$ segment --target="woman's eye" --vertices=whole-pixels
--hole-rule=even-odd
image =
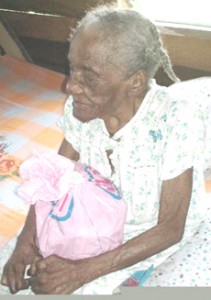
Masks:
[[[84,76],[85,82],[88,83],[93,83],[97,81],[97,78],[95,74],[88,72],[86,72]]]
[[[90,76],[85,76],[85,82],[92,83],[94,80],[94,78]]]

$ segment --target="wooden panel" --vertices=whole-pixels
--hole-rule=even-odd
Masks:
[[[32,10],[44,13],[50,12],[56,14],[58,13],[62,15],[54,15],[34,14],[23,12],[10,12],[0,9],[0,13],[7,19],[11,27],[23,43],[29,53],[38,64],[45,64],[51,68],[55,66],[64,70],[66,63],[60,55],[64,55],[63,45],[67,46],[67,39],[70,33],[70,29],[75,27],[78,19],[85,11],[88,6],[95,5],[102,1],[91,0],[87,1],[83,0],[53,0],[49,1],[29,0],[20,0],[16,1],[12,0],[1,0],[0,6],[9,9],[16,9],[22,11]],[[208,32],[205,33],[197,31],[197,36],[195,30],[182,31],[174,28],[174,30],[169,27],[172,34],[163,33],[163,37],[164,43],[167,48],[173,64],[177,66],[183,66],[192,70],[199,70],[211,72],[211,34]],[[104,2],[114,2],[110,0]],[[188,76],[193,76],[191,72]]]
[[[69,49],[69,44],[68,42],[64,43],[47,41],[43,40],[39,40],[30,38],[20,38],[21,41],[24,46],[30,54],[35,64],[39,65],[46,68],[65,74],[69,74],[69,63],[67,57]]]
[[[18,36],[34,38],[41,39],[47,39],[45,40],[64,42],[66,41],[70,33],[70,28],[75,28],[77,22],[77,18],[69,18],[61,16],[55,17],[57,16],[50,16],[38,15],[25,13],[7,12],[1,13],[7,20],[10,24],[10,25]]]
[[[85,11],[99,4],[106,3],[116,3],[116,0],[60,0],[24,0],[1,0],[1,8],[4,9],[23,11],[33,11],[38,13],[42,13],[47,14],[45,13],[57,14],[65,16],[80,17],[84,14]]]
[[[211,28],[207,26],[200,26],[194,25],[180,24],[174,23],[158,22],[159,21],[155,22],[161,34],[175,36],[179,36],[188,38],[191,37],[191,38],[204,39],[211,40]]]
[[[207,76],[211,76],[211,70],[210,72],[202,70],[199,70],[182,66],[175,66],[173,67],[174,71],[180,80],[185,81],[183,80],[188,80],[201,77]],[[163,85],[168,86],[173,83],[172,82],[164,72],[163,69],[159,69],[156,75],[156,79],[157,83]]]
[[[12,29],[10,25],[2,15],[0,15],[0,41],[1,49],[3,49],[5,54],[6,53],[9,54],[20,59],[25,60],[32,62],[33,62],[29,54],[23,46],[15,33]]]
[[[69,42],[64,43],[58,42],[51,42],[43,40],[39,40],[30,38],[21,38],[21,42],[30,54],[33,60],[36,64],[61,73],[68,75],[69,71],[69,63],[67,57],[68,52],[69,48]],[[186,80],[199,77],[206,76],[211,76],[211,72],[180,66],[174,66],[174,70],[178,77],[182,80]],[[160,84],[167,85],[171,84],[172,82],[167,76],[161,68],[157,74],[156,78]]]
[[[181,66],[184,66],[200,70],[211,71],[211,39],[193,38],[194,37],[178,36],[164,35],[163,38],[164,43],[167,48],[173,64]]]

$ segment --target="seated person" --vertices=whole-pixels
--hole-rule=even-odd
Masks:
[[[137,12],[130,10],[120,10],[108,7],[101,7],[88,12],[78,25],[71,37],[69,55],[70,73],[67,89],[69,95],[60,124],[64,132],[64,139],[58,153],[72,160],[78,160],[96,169],[104,176],[112,180],[121,192],[127,204],[127,215],[125,225],[123,244],[108,252],[89,258],[72,260],[54,255],[42,259],[37,258],[38,250],[35,241],[36,230],[34,206],[30,208],[24,228],[18,238],[15,250],[5,266],[1,282],[9,287],[12,294],[30,286],[34,294],[75,294],[80,287],[84,287],[83,294],[110,294],[136,271],[154,269],[191,240],[205,217],[207,206],[205,195],[203,171],[205,146],[204,140],[207,112],[207,108],[194,99],[191,105],[187,99],[168,92],[170,88],[158,86],[153,78],[160,66],[174,82],[179,81],[172,69],[168,54],[164,48],[156,27],[152,22]],[[27,264],[32,264],[30,279],[25,279],[23,275]]]

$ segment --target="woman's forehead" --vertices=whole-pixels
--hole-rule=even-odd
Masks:
[[[104,65],[107,60],[107,52],[104,46],[100,41],[99,34],[99,32],[95,31],[85,31],[85,30],[77,34],[71,41],[70,44],[70,48],[69,52],[68,57],[70,64],[73,63],[77,64],[80,63],[95,64],[100,66]]]

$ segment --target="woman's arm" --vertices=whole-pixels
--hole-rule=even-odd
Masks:
[[[101,276],[123,269],[146,259],[151,256],[160,252],[179,242],[182,238],[191,197],[192,185],[192,169],[187,169],[182,175],[170,180],[164,181],[162,185],[158,222],[156,226],[123,244],[116,249],[98,256],[81,260],[75,261],[60,258],[56,256],[51,256],[37,263],[36,268],[42,272],[41,276],[38,274],[32,278],[31,282],[34,293],[67,294],[72,292],[84,284],[89,282]]]
[[[12,255],[7,262],[4,267],[3,274],[1,280],[1,284],[9,286],[11,292],[15,293],[20,290],[28,288],[29,284],[28,280],[24,280],[24,275],[25,269],[28,264],[32,264],[36,259],[39,254],[39,251],[36,245],[36,219],[34,205],[31,205],[23,228],[17,240],[16,246],[14,251]],[[78,160],[79,156],[70,144],[65,140],[63,140],[58,153],[73,160]]]
[[[58,152],[59,154],[68,158],[72,160],[78,161],[79,159],[79,155],[74,149],[70,143],[69,143],[64,139],[60,147]]]
[[[164,250],[177,243],[182,239],[184,231],[186,219],[191,198],[192,184],[192,169],[187,169],[182,175],[170,180],[164,181],[162,185],[160,207],[157,225],[140,235],[132,239],[113,251],[94,258],[89,260],[89,269],[92,270],[92,276],[95,278],[130,266]]]

